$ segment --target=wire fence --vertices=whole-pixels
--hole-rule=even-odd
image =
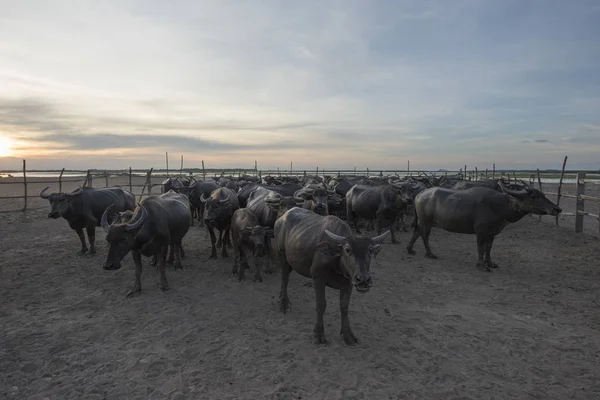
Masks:
[[[313,170],[293,170],[291,164],[289,169],[261,170],[255,169],[205,169],[202,162],[202,169],[180,169],[175,175],[167,170],[134,170],[130,169],[106,171],[91,170],[83,171],[62,171],[54,173],[44,172],[35,176],[33,171],[27,171],[26,159],[18,177],[12,176],[0,179],[0,203],[9,200],[14,207],[14,200],[22,200],[22,207],[16,209],[0,210],[0,213],[8,213],[33,211],[47,208],[47,202],[39,198],[39,192],[46,187],[57,185],[58,192],[74,190],[78,187],[92,187],[96,181],[96,187],[120,186],[129,190],[138,200],[161,192],[156,190],[167,177],[192,177],[199,179],[226,177],[241,178],[246,175],[262,179],[267,176],[276,177],[293,177],[301,179],[311,176],[335,176],[376,177],[393,176],[397,177],[418,176],[456,176],[466,180],[477,180],[483,178],[502,178],[515,181],[520,180],[528,181],[529,185],[536,186],[547,195],[556,197],[555,203],[560,206],[566,201],[575,204],[566,204],[565,211],[555,218],[556,225],[567,217],[574,217],[574,232],[583,232],[586,219],[591,221],[595,220],[598,225],[597,232],[600,236],[600,174],[591,174],[584,172],[565,172],[567,157],[565,157],[560,173],[555,172],[527,171],[510,172],[493,169],[480,170],[476,167],[469,171],[466,167],[453,171],[383,170],[364,169],[328,170],[317,168]],[[598,213],[590,212],[590,206],[596,202]],[[573,188],[573,193],[564,192],[565,187]]]

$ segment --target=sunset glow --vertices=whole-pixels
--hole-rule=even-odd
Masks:
[[[11,155],[12,142],[9,138],[4,136],[0,136],[0,157],[6,157]]]

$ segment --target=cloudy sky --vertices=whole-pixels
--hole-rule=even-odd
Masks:
[[[54,0],[0,0],[0,168],[20,168],[20,159],[26,157],[31,168],[75,168],[164,167],[164,151],[169,151],[174,165],[182,153],[189,167],[204,161],[213,167],[251,167],[257,159],[260,168],[287,167],[292,160],[296,168],[405,168],[408,159],[414,169],[458,168],[463,165],[491,167],[492,162],[503,168],[559,168],[565,154],[572,168],[600,168],[600,2],[593,0],[562,1],[558,0],[334,1],[202,1],[112,0],[96,1]]]

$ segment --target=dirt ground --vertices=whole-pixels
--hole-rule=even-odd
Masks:
[[[372,266],[374,286],[368,294],[353,293],[350,306],[350,324],[361,343],[355,347],[345,346],[340,336],[339,294],[328,288],[324,328],[330,345],[317,347],[310,340],[315,317],[314,291],[299,274],[291,274],[289,290],[292,311],[284,316],[278,308],[279,270],[272,275],[263,274],[264,283],[239,282],[230,275],[232,259],[207,260],[211,250],[204,230],[194,226],[183,242],[187,253],[183,271],[166,270],[171,290],[163,294],[158,291],[158,274],[145,258],[141,294],[128,300],[124,297],[134,279],[133,262],[128,254],[120,271],[104,271],[101,266],[108,248],[98,227],[98,254],[92,258],[80,258],[78,238],[64,220],[49,220],[46,209],[0,216],[0,398],[13,399],[506,399],[600,399],[600,262],[600,240],[594,235],[573,233],[572,219],[560,228],[531,216],[509,227],[495,241],[492,255],[501,268],[489,274],[476,269],[475,237],[433,230],[430,244],[440,260],[425,259],[422,243],[418,241],[416,257],[405,254],[409,233],[399,234],[401,245],[386,244]],[[6,208],[19,208],[23,200],[15,200]],[[45,206],[42,200],[30,200],[33,207]]]

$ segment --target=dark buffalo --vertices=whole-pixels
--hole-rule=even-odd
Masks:
[[[222,247],[222,257],[228,257],[226,249],[230,239],[230,225],[233,214],[236,210],[240,208],[238,199],[234,191],[224,187],[213,190],[210,197],[203,196],[200,200],[204,203],[205,209],[204,217],[211,239],[211,243],[212,249],[210,258],[217,258],[216,245],[216,237],[213,229],[219,229],[219,242]]]
[[[349,223],[354,225],[357,233],[361,234],[358,224],[358,219],[361,218],[368,220],[377,220],[377,225],[378,233],[381,233],[384,226],[389,225],[391,233],[391,239],[392,243],[397,243],[394,233],[394,225],[400,214],[412,200],[405,186],[397,186],[385,184],[377,186],[355,185],[346,195],[347,218]]]
[[[275,221],[290,209],[297,206],[296,201],[290,196],[282,196],[281,194],[263,187],[257,187],[251,194],[248,200],[247,207],[257,218],[260,225],[270,228],[274,228]],[[270,238],[265,236],[265,247],[267,254],[267,273],[272,273],[271,260],[271,253]]]
[[[218,185],[215,181],[195,181],[190,184],[188,193],[191,209],[195,210],[198,218],[199,225],[202,226],[204,225],[204,205],[202,201],[202,197],[209,197],[213,191],[220,187]]]
[[[475,234],[477,239],[478,257],[477,267],[481,268],[487,271],[498,266],[492,262],[490,253],[494,239],[509,223],[517,222],[529,213],[544,215],[558,215],[562,210],[548,199],[539,190],[523,187],[516,189],[506,187],[500,183],[502,193],[492,189],[483,187],[476,187],[465,190],[455,190],[436,187],[427,189],[418,194],[415,199],[415,215],[414,232],[407,248],[409,254],[415,254],[413,247],[418,237],[422,237],[428,258],[437,258],[432,252],[428,242],[432,227],[439,227],[449,232],[467,234]]]
[[[241,281],[245,279],[244,274],[245,269],[248,268],[248,257],[251,256],[255,259],[255,276],[254,281],[262,282],[259,259],[265,254],[265,244],[273,235],[273,229],[260,225],[258,219],[253,212],[246,208],[240,208],[234,212],[231,223],[231,234],[233,243],[234,259],[232,274],[238,276],[238,280]]]
[[[51,207],[48,218],[57,219],[61,217],[67,220],[68,224],[77,234],[81,243],[81,250],[77,253],[80,255],[95,255],[95,228],[100,225],[102,215],[107,208],[113,203],[112,216],[127,210],[133,210],[135,207],[135,198],[133,194],[126,190],[119,187],[101,188],[81,187],[71,193],[56,193],[46,194],[48,186],[39,193],[41,198],[49,200]],[[90,246],[88,251],[83,231],[84,227],[86,229]]]
[[[277,192],[278,193],[285,197],[292,197],[297,190],[302,189],[301,185],[293,183],[286,183],[279,185],[269,185],[254,183],[249,183],[242,187],[237,194],[240,205],[241,208],[247,207],[248,199],[250,195],[256,188],[260,187]]]
[[[109,225],[108,216],[112,206],[107,207],[101,219],[102,227],[107,233],[106,240],[110,246],[103,268],[107,270],[115,270],[120,268],[122,260],[131,250],[135,266],[135,282],[133,287],[127,294],[127,298],[141,291],[142,255],[149,257],[156,256],[161,276],[160,287],[162,291],[168,291],[169,287],[165,273],[167,253],[170,244],[174,250],[175,268],[182,269],[180,254],[181,244],[191,225],[191,215],[189,209],[189,199],[184,195],[170,191],[164,194],[151,196],[141,201],[133,213],[127,213]]]
[[[502,191],[500,187],[499,181],[494,179],[481,179],[483,180],[471,181],[465,181],[465,180],[457,182],[453,185],[452,185],[451,189],[458,190],[464,190],[469,189],[475,187],[484,187],[492,189],[500,192]]]
[[[293,197],[297,202],[302,204],[302,207],[321,215],[329,215],[329,198],[335,194],[334,191],[327,189],[326,185],[322,183],[316,184],[309,184],[294,193]]]
[[[334,216],[322,216],[304,208],[295,207],[288,211],[276,222],[274,231],[275,245],[281,264],[281,280],[280,303],[281,311],[287,312],[290,304],[287,291],[289,276],[292,270],[307,278],[312,278],[316,296],[317,320],[314,329],[314,338],[317,343],[326,343],[324,331],[323,316],[326,307],[325,290],[326,286],[340,291],[341,333],[346,344],[353,345],[359,342],[351,330],[348,318],[349,304],[353,286],[361,293],[368,292],[372,285],[370,273],[370,263],[380,250],[384,240],[390,231],[373,238],[355,236],[347,223]]]

